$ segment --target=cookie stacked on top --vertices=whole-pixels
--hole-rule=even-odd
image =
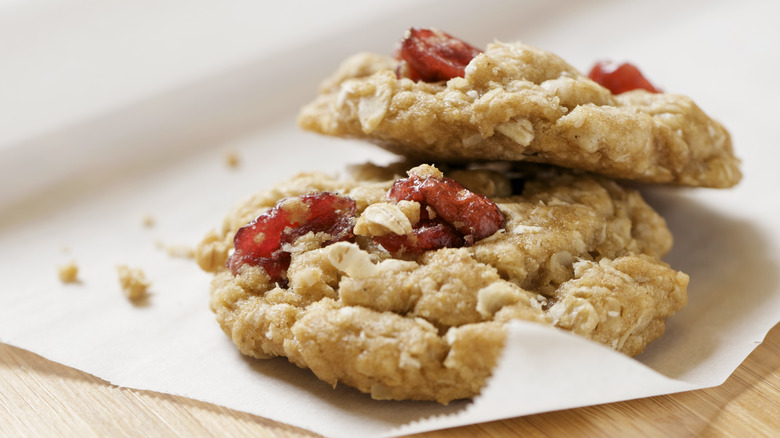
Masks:
[[[492,43],[483,51],[436,29],[410,29],[392,57],[362,53],[347,60],[322,86],[320,95],[299,113],[302,128],[329,135],[367,140],[404,156],[403,161],[387,167],[363,165],[341,178],[315,173],[302,174],[238,204],[228,215],[222,227],[208,234],[196,252],[200,267],[215,274],[211,305],[223,330],[244,354],[260,358],[283,356],[331,384],[345,383],[378,399],[435,400],[442,403],[479,394],[503,347],[509,321],[532,321],[566,330],[634,356],[663,333],[666,319],[685,305],[688,277],[661,261],[673,243],[665,222],[637,193],[616,180],[626,180],[724,188],[738,183],[740,174],[727,131],[686,97],[658,92],[632,65],[615,68],[600,64],[587,77],[553,54],[521,44]]]

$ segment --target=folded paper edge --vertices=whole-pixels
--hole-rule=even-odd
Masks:
[[[463,409],[456,412],[416,420],[391,430],[386,436],[396,436],[499,420],[564,409],[568,409],[698,389],[704,387],[665,376],[636,360],[595,342],[559,329],[532,322],[514,321],[509,326],[508,338],[502,355],[492,375],[479,395]],[[557,375],[566,375],[568,379],[556,382],[551,378]],[[515,401],[510,397],[524,393],[525,397]],[[541,364],[547,366],[540,371]]]

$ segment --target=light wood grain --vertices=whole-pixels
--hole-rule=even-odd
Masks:
[[[93,376],[55,363],[22,349],[0,344],[0,437],[90,437],[245,436],[283,438],[318,436],[309,432],[252,415],[177,396],[115,387]],[[725,383],[718,387],[677,394],[536,415],[414,435],[415,438],[505,437],[647,436],[670,437],[706,436],[729,437],[780,437],[780,325],[778,325]]]

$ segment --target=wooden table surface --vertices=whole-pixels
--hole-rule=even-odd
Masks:
[[[54,363],[27,351],[0,343],[0,437],[131,437],[186,436],[312,437],[317,435],[256,416],[177,396],[116,387],[86,373]],[[724,436],[743,437],[780,436],[780,324],[772,329],[765,340],[722,386],[696,391],[529,416],[416,435],[415,438],[463,437],[624,436]]]

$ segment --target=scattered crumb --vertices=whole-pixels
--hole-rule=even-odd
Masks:
[[[78,281],[78,266],[72,261],[58,267],[58,273],[60,281],[64,283],[73,283]]]
[[[144,273],[141,269],[128,267],[120,264],[117,268],[120,285],[127,298],[133,301],[140,300],[146,296],[149,285]]]
[[[235,168],[239,166],[240,162],[240,158],[236,152],[231,150],[232,151],[227,151],[224,156],[225,162],[227,166],[231,168]]]
[[[193,248],[187,245],[180,244],[176,245],[167,245],[163,243],[158,241],[156,243],[157,247],[165,251],[168,255],[172,257],[185,258],[194,258],[195,252]]]
[[[223,238],[213,230],[207,233],[203,240],[196,248],[194,252],[194,258],[198,265],[204,270],[208,272],[214,272],[220,267],[224,267],[228,257],[228,253],[232,245],[228,245]]]
[[[153,227],[155,224],[155,220],[153,216],[151,215],[147,215],[142,218],[142,223],[144,227],[149,228]]]

